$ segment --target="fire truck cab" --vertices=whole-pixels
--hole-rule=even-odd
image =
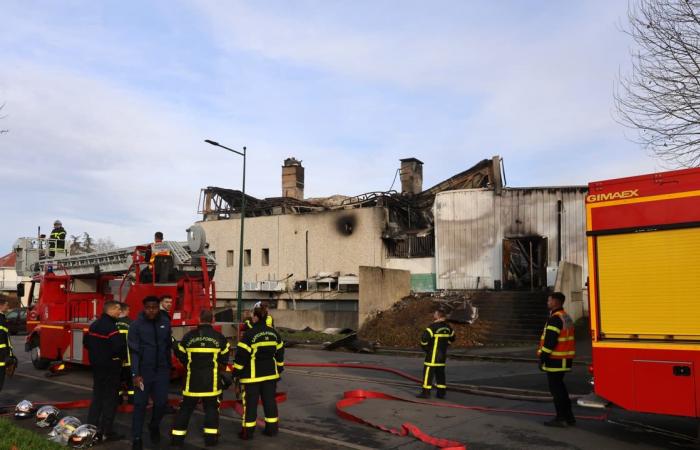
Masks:
[[[589,265],[589,290],[594,383],[596,395],[630,411],[700,418],[700,169],[689,169],[590,183],[586,204]]]
[[[114,300],[127,303],[130,307],[130,318],[134,321],[142,309],[142,300],[147,296],[172,296],[173,304],[170,314],[174,338],[179,339],[192,327],[197,325],[200,311],[204,309],[214,309],[216,304],[215,284],[212,280],[216,262],[206,249],[206,238],[202,227],[195,225],[187,230],[188,242],[165,241],[157,244],[143,245],[93,253],[47,258],[41,253],[46,246],[42,239],[20,238],[13,244],[17,258],[17,273],[32,278],[28,293],[29,305],[25,350],[30,352],[33,365],[39,369],[46,369],[54,360],[76,364],[89,364],[87,352],[83,346],[83,337],[92,321],[100,315],[105,301]],[[231,336],[233,332],[233,323],[216,323],[218,329]]]

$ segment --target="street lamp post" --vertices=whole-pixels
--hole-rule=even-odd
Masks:
[[[216,146],[237,154],[243,157],[242,191],[242,198],[240,214],[241,214],[240,225],[240,237],[239,260],[238,286],[237,291],[237,319],[240,324],[242,318],[242,313],[243,267],[244,235],[244,223],[246,202],[245,187],[246,165],[246,147],[244,146],[242,152],[229,148],[214,141],[206,139],[205,142],[212,145]]]

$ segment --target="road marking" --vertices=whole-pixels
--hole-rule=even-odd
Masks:
[[[310,439],[317,441],[353,449],[358,450],[372,450],[372,448],[342,441],[326,437],[280,427],[279,430],[282,433]],[[92,388],[77,384],[73,384],[52,379],[45,377],[20,373],[15,373],[15,376],[38,380],[85,391],[92,392]],[[233,417],[228,415],[220,414],[220,419],[235,422],[240,422],[240,418]],[[204,412],[197,410],[193,411],[199,415],[204,415]]]

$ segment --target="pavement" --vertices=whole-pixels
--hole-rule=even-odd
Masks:
[[[396,428],[409,421],[433,436],[464,442],[471,449],[626,449],[693,448],[687,437],[695,437],[697,421],[690,419],[637,414],[619,410],[608,411],[610,420],[579,420],[577,426],[564,429],[550,429],[541,424],[547,417],[532,414],[551,413],[552,404],[448,392],[448,400],[432,400],[437,403],[506,410],[511,412],[476,411],[387,400],[371,400],[349,407],[348,411],[368,421]],[[271,439],[258,433],[253,441],[244,442],[237,440],[240,420],[232,410],[222,410],[220,448],[267,449],[284,447],[290,449],[425,449],[433,448],[410,437],[398,436],[342,419],[336,414],[335,405],[345,391],[360,389],[379,391],[413,401],[417,385],[390,374],[357,369],[288,367],[278,388],[288,394],[288,400],[280,405],[280,436]],[[55,402],[90,398],[91,375],[88,369],[76,368],[61,376],[47,378],[43,372],[34,369],[27,355],[19,353],[20,365],[14,378],[8,380],[0,396],[0,404],[13,404],[24,398],[36,402]],[[448,383],[455,383],[546,391],[546,379],[533,362],[520,361],[451,360],[447,372]],[[421,375],[421,360],[415,357],[335,352],[292,348],[287,351],[287,362],[365,364],[398,369],[415,376]],[[576,366],[566,381],[572,394],[590,393],[586,366]],[[204,448],[200,432],[202,416],[198,411],[191,421],[185,449]],[[126,434],[130,434],[130,415],[119,413],[115,429]],[[161,427],[164,444],[160,448],[167,448],[166,435],[174,417],[168,414]],[[128,448],[129,440],[99,445],[107,450]],[[575,415],[600,415],[603,411],[575,407]],[[16,423],[42,434],[49,432],[34,426],[33,421],[27,420]],[[87,410],[63,411],[84,421]],[[673,434],[649,433],[649,426],[661,428]],[[14,347],[21,350],[23,337],[13,337]],[[171,397],[179,394],[178,385],[171,384]],[[227,392],[226,400],[233,397]]]

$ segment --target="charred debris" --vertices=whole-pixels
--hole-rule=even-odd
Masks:
[[[490,159],[484,159],[472,167],[453,176],[426,190],[422,190],[423,172],[423,162],[415,158],[402,159],[400,168],[401,192],[395,190],[370,192],[353,196],[338,195],[321,198],[303,198],[304,172],[301,162],[293,158],[285,160],[282,180],[284,197],[257,198],[246,194],[245,217],[255,217],[288,214],[308,214],[364,208],[383,207],[386,212],[386,225],[382,235],[390,257],[434,257],[434,229],[433,204],[438,193],[453,190],[479,188],[493,189],[498,193],[503,187],[502,160],[498,155]],[[210,186],[201,190],[198,211],[207,220],[229,219],[241,215],[242,193],[238,190]],[[340,214],[336,223],[339,233],[350,235],[354,231],[355,219],[351,214]]]

